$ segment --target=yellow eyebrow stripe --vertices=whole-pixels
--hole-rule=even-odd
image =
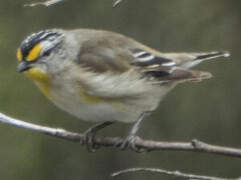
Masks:
[[[37,59],[40,53],[42,48],[40,43],[39,43],[33,47],[30,51],[27,57],[26,58],[27,61],[32,61],[36,59],[36,57]]]
[[[22,61],[23,60],[23,56],[21,51],[19,47],[17,50],[17,57],[18,61]]]

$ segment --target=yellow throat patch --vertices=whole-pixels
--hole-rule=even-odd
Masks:
[[[49,76],[41,71],[37,68],[32,68],[24,72],[24,74],[35,82],[40,89],[43,94],[49,98],[50,98],[50,93],[49,88],[50,84],[50,80]]]

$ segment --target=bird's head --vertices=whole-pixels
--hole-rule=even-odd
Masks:
[[[55,62],[54,61],[54,56],[59,53],[53,53],[58,51],[61,45],[63,39],[63,35],[60,31],[54,30],[45,30],[37,33],[33,33],[33,34],[29,36],[24,40],[22,42],[17,50],[17,54],[18,64],[17,68],[19,72],[23,72],[38,85],[44,94],[49,97],[49,86],[50,80],[49,71],[50,67],[54,67]]]
[[[61,42],[63,38],[63,34],[56,30],[46,30],[35,33],[34,33],[29,36],[24,40],[22,42],[17,50],[17,58],[19,62],[17,67],[19,72],[24,72],[27,74],[32,71],[37,71],[46,72],[48,67],[47,66],[49,62],[53,59],[53,52],[58,50],[58,47]]]

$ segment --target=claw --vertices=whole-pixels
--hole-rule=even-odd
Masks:
[[[83,133],[84,135],[84,142],[86,145],[88,151],[91,152],[95,152],[98,148],[99,150],[100,146],[96,144],[95,145],[94,139],[96,135],[97,132],[105,127],[110,125],[114,123],[112,122],[107,121],[107,122],[102,123],[95,125],[95,126],[88,129]]]
[[[118,143],[114,146],[117,147],[118,147],[122,150],[125,150],[130,147],[132,149],[137,152],[141,153],[142,152],[146,152],[147,150],[136,146],[135,142],[137,139],[141,139],[137,136],[136,135],[138,130],[140,126],[140,124],[144,118],[146,116],[151,114],[151,112],[149,111],[147,112],[145,112],[141,114],[139,118],[133,125],[128,136],[127,137],[122,143]]]
[[[133,135],[129,135],[121,144],[118,144],[117,148],[118,147],[122,150],[127,150],[125,149],[130,148],[136,152],[140,153],[145,152],[146,152],[146,150],[135,145],[137,144],[135,142],[140,139],[140,137]]]
[[[88,130],[84,132],[84,141],[86,145],[88,151],[90,152],[94,152],[98,149],[101,147],[99,146],[94,143],[94,137],[95,139],[96,132],[92,131],[92,129],[88,129]]]

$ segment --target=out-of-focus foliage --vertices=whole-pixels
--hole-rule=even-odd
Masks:
[[[63,28],[67,29],[84,27],[116,31],[134,38],[161,51],[199,51],[228,50],[233,55],[228,59],[220,58],[219,60],[207,62],[197,68],[214,73],[214,78],[200,83],[189,83],[180,85],[167,96],[155,113],[142,124],[140,135],[148,139],[171,141],[188,141],[195,138],[211,143],[241,148],[241,52],[240,48],[241,16],[241,8],[239,0],[137,0],[125,0],[118,8],[112,9],[112,0],[67,0],[60,4],[48,8],[44,7],[23,8],[24,2],[29,4],[30,0],[6,1],[0,0],[0,111],[19,118],[36,123],[56,127],[60,127],[79,132],[92,125],[81,121],[61,111],[48,101],[28,79],[16,71],[16,64],[15,51],[22,39],[31,33],[42,29],[53,28]],[[216,176],[231,177],[241,176],[241,160],[237,159],[199,153],[181,152],[155,152],[143,154],[137,154],[133,152],[114,150],[110,148],[104,148],[93,154],[87,152],[85,148],[75,143],[68,142],[25,130],[0,124],[0,179],[15,180],[33,179],[38,180],[49,179],[54,180],[107,179],[110,173],[124,168],[140,166],[149,167],[157,167]],[[128,125],[117,124],[102,131],[106,135],[125,135]],[[160,175],[146,174],[127,175],[123,179],[153,180],[160,179]],[[162,179],[173,179],[166,176]]]

